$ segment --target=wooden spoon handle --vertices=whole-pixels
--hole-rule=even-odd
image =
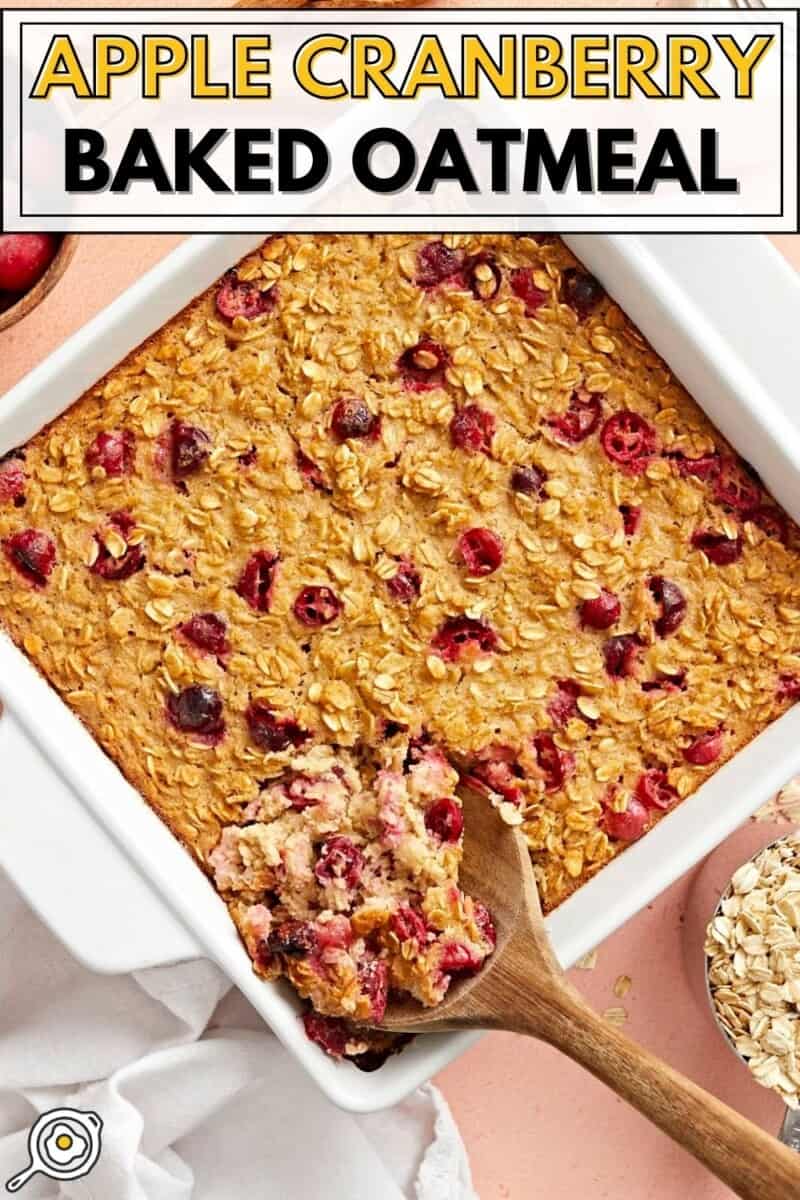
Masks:
[[[797,1200],[800,1196],[800,1157],[757,1126],[647,1051],[591,1010],[571,987],[553,996],[531,1000],[531,1021],[521,1020],[518,1028],[550,1043],[591,1072],[690,1153],[745,1200]]]

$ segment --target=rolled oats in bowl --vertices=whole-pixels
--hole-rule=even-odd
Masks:
[[[710,995],[719,1023],[759,1084],[776,1091],[790,1108],[800,1109],[800,833],[793,833],[768,846],[735,872],[707,929],[705,948]]]

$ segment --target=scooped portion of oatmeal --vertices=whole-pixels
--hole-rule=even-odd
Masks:
[[[463,814],[455,790],[459,776],[436,745],[419,738],[385,751],[376,761],[359,761],[348,752],[321,745],[292,757],[285,775],[265,785],[259,797],[243,812],[242,823],[227,825],[209,859],[217,888],[227,902],[260,976],[270,979],[284,974],[318,1014],[368,1026],[381,1023],[390,993],[410,995],[428,1007],[441,1001],[455,977],[478,971],[495,946],[495,929],[483,903],[464,894],[457,884],[463,837]],[[322,1024],[327,1042],[331,1042],[331,1024]]]

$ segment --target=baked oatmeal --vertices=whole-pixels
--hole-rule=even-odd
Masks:
[[[456,785],[476,787],[528,838],[545,909],[555,906],[697,787],[800,695],[800,580],[797,531],[605,291],[557,238],[534,236],[285,236],[268,240],[0,467],[0,612],[3,624],[209,875],[226,901],[261,976],[285,975],[310,1004],[307,1032],[329,1050],[374,1064],[381,1056],[358,1026],[377,1022],[391,989],[435,1005],[454,976],[478,969],[494,945],[490,915],[457,888],[463,824]]]

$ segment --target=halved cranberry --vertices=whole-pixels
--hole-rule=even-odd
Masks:
[[[328,491],[322,471],[316,463],[300,449],[298,447],[295,458],[297,468],[301,474],[315,490],[324,491]]]
[[[308,740],[311,734],[306,730],[292,717],[278,717],[264,700],[255,699],[251,701],[246,711],[245,716],[251,738],[258,747],[266,752],[278,753],[290,747],[298,747]]]
[[[488,909],[481,901],[473,899],[473,919],[483,939],[490,944],[493,949],[496,945],[497,939],[496,928],[492,917]]]
[[[389,924],[390,929],[401,943],[407,941],[415,941],[419,946],[423,946],[427,940],[428,927],[424,918],[421,913],[407,905],[401,905],[399,909],[392,914]]]
[[[349,948],[353,941],[354,934],[350,920],[342,914],[336,914],[323,921],[317,921],[314,926],[314,931],[317,947],[321,951],[328,948],[343,949]]]
[[[350,838],[343,835],[334,835],[326,840],[322,846],[314,869],[315,877],[321,886],[341,880],[349,890],[355,888],[361,876],[364,866],[364,857],[362,851]]]
[[[496,420],[492,413],[473,404],[458,408],[450,422],[450,433],[453,446],[472,453],[482,452],[490,456],[492,441],[496,427]]]
[[[418,286],[425,289],[431,289],[447,281],[451,280],[460,273],[461,265],[461,256],[454,250],[448,247],[441,241],[433,241],[422,246],[417,253],[418,274],[415,281]]]
[[[306,586],[300,592],[293,603],[293,611],[297,619],[303,624],[310,627],[321,627],[329,624],[339,617],[343,608],[342,602],[328,586]]]
[[[512,472],[510,481],[511,491],[525,495],[538,497],[542,495],[544,485],[547,479],[546,473],[534,465],[516,466]]]
[[[363,399],[353,398],[340,399],[334,406],[331,415],[331,430],[335,438],[340,442],[352,439],[376,438],[380,428],[380,418],[373,413]]]
[[[623,812],[617,812],[607,807],[604,812],[601,822],[601,826],[611,839],[628,842],[633,842],[637,840],[645,833],[650,820],[649,811],[637,797],[631,796],[628,800],[627,809]]]
[[[569,446],[580,444],[596,430],[602,415],[602,400],[599,395],[590,393],[583,388],[572,393],[567,411],[560,414],[552,414],[546,418],[546,423],[553,432],[554,439],[561,444]]]
[[[91,468],[99,467],[103,469],[108,477],[123,477],[132,473],[135,459],[135,436],[130,430],[115,430],[98,433],[85,455],[86,464]]]
[[[667,810],[679,801],[679,795],[676,789],[669,784],[666,771],[662,769],[655,768],[645,771],[640,777],[636,786],[635,793],[638,800],[648,809]]]
[[[714,480],[713,493],[716,500],[720,503],[741,512],[745,512],[759,506],[761,491],[757,484],[747,475],[737,462],[731,459],[725,459],[720,462],[719,470]]]
[[[24,500],[26,481],[26,475],[23,462],[19,458],[10,457],[5,459],[0,459],[0,503],[12,502],[19,507],[18,501]]]
[[[94,535],[98,550],[97,557],[89,570],[104,579],[116,582],[126,580],[144,568],[146,561],[146,556],[142,545],[128,545],[123,554],[117,558],[112,555],[102,534],[98,532]],[[124,511],[109,514],[108,523],[125,541],[135,526],[135,521],[131,514]]]
[[[788,674],[784,674],[780,676],[776,692],[778,700],[788,700],[795,701],[800,699],[800,676]]]
[[[480,752],[470,770],[465,782],[473,785],[477,782],[482,787],[499,794],[507,801],[518,804],[522,797],[520,782],[524,777],[524,773],[517,759],[517,754],[513,747],[505,745],[493,745]]]
[[[681,453],[669,456],[676,462],[679,473],[683,476],[690,476],[705,480],[714,479],[720,472],[720,456],[714,452],[695,458],[687,458]]]
[[[45,587],[56,563],[56,549],[54,541],[45,533],[32,529],[26,529],[4,539],[3,548],[6,556],[21,576],[36,587]]]
[[[676,631],[683,621],[687,610],[687,601],[679,586],[670,580],[660,576],[652,576],[648,581],[648,586],[653,598],[661,607],[661,614],[654,623],[655,631],[659,637],[665,637]]]
[[[439,967],[442,975],[465,974],[471,974],[477,972],[483,964],[483,957],[466,944],[457,942],[448,942],[443,945],[439,962]]]
[[[461,809],[454,799],[447,797],[442,797],[429,806],[425,813],[424,822],[429,833],[438,838],[444,843],[450,843],[458,841],[463,830],[463,814]]]
[[[529,268],[515,268],[510,275],[510,286],[513,293],[525,303],[525,316],[534,316],[540,307],[549,300],[549,292],[538,288],[533,281],[533,270]]]
[[[718,759],[722,751],[724,740],[724,730],[720,728],[700,735],[687,747],[683,751],[683,758],[692,765],[703,766],[709,765]]]
[[[431,646],[445,661],[452,662],[457,661],[464,650],[471,649],[479,653],[490,653],[497,649],[498,639],[496,633],[484,620],[461,615],[447,618],[431,641]]]
[[[730,539],[725,533],[709,530],[696,530],[691,537],[691,544],[705,554],[709,561],[719,566],[729,565],[737,561],[741,556],[743,547],[741,535]]]
[[[649,422],[637,412],[630,410],[623,410],[609,417],[601,432],[601,443],[607,456],[629,474],[639,474],[643,472],[655,454],[657,445],[656,432]]]
[[[270,550],[261,550],[253,553],[247,562],[235,588],[236,592],[257,612],[269,612],[276,578],[279,560],[278,554]]]
[[[619,510],[622,517],[624,533],[628,537],[635,535],[639,528],[641,522],[642,510],[641,506],[633,506],[626,504],[620,504]]]
[[[504,550],[502,539],[490,530],[482,527],[477,527],[466,531],[460,535],[457,544],[457,550],[469,573],[475,576],[486,576],[497,570],[503,562]]]
[[[562,728],[573,718],[578,715],[577,699],[581,694],[580,684],[571,679],[558,680],[556,693],[548,704],[547,711],[556,727]]]
[[[616,594],[607,589],[602,589],[599,596],[583,601],[580,608],[580,622],[582,626],[598,630],[606,630],[616,623],[619,618],[621,610],[620,602]]]
[[[239,316],[252,320],[272,310],[277,300],[277,290],[275,286],[263,291],[250,282],[239,279],[236,270],[230,270],[223,278],[216,294],[216,307],[219,314],[230,321]]]
[[[562,788],[566,780],[574,773],[575,765],[575,758],[571,752],[560,750],[556,745],[552,735],[548,733],[536,734],[533,740],[538,765],[544,774],[546,791],[551,792]]]
[[[173,421],[170,427],[170,449],[172,473],[175,478],[182,479],[198,471],[208,459],[212,446],[210,436],[201,428],[178,421]]]
[[[502,275],[494,256],[485,252],[468,257],[464,266],[464,275],[467,285],[472,291],[476,299],[488,301],[494,298],[500,290]]]
[[[585,319],[605,297],[605,292],[602,286],[596,278],[590,274],[575,268],[571,268],[563,272],[562,279],[562,294],[565,301],[577,314],[581,319]]]
[[[313,1011],[309,1011],[304,1014],[302,1019],[307,1037],[330,1056],[337,1059],[343,1057],[346,1051],[349,1038],[347,1026],[341,1018],[328,1017]]]
[[[227,622],[221,617],[213,613],[194,614],[190,619],[179,626],[178,633],[198,649],[215,656],[224,656],[229,652],[230,646],[227,637]]]
[[[450,362],[449,354],[443,346],[427,337],[423,337],[417,344],[405,350],[397,360],[397,365],[404,377],[404,387],[414,391],[425,391],[444,386],[445,372]]]
[[[369,1020],[371,1024],[379,1024],[383,1019],[387,1005],[389,985],[389,968],[386,959],[366,958],[359,963],[357,971],[358,982],[362,991],[368,998],[370,1006]]]
[[[224,732],[223,704],[220,694],[214,689],[205,685],[192,685],[175,694],[170,694],[167,703],[167,710],[170,721],[179,731],[197,734],[206,737],[220,737]]]
[[[310,922],[294,919],[290,919],[283,922],[271,931],[267,939],[267,946],[270,954],[279,954],[287,958],[305,958],[316,949],[317,941],[314,928]]]
[[[388,591],[395,600],[407,604],[413,603],[419,596],[421,591],[421,574],[409,558],[404,557],[399,560],[397,571],[387,582]]]
[[[616,678],[635,676],[641,640],[638,634],[624,634],[612,637],[606,643],[603,650],[606,673]]]
[[[788,521],[784,513],[775,507],[768,504],[763,504],[743,514],[743,520],[751,522],[758,526],[767,536],[783,543],[787,543],[789,528]]]

